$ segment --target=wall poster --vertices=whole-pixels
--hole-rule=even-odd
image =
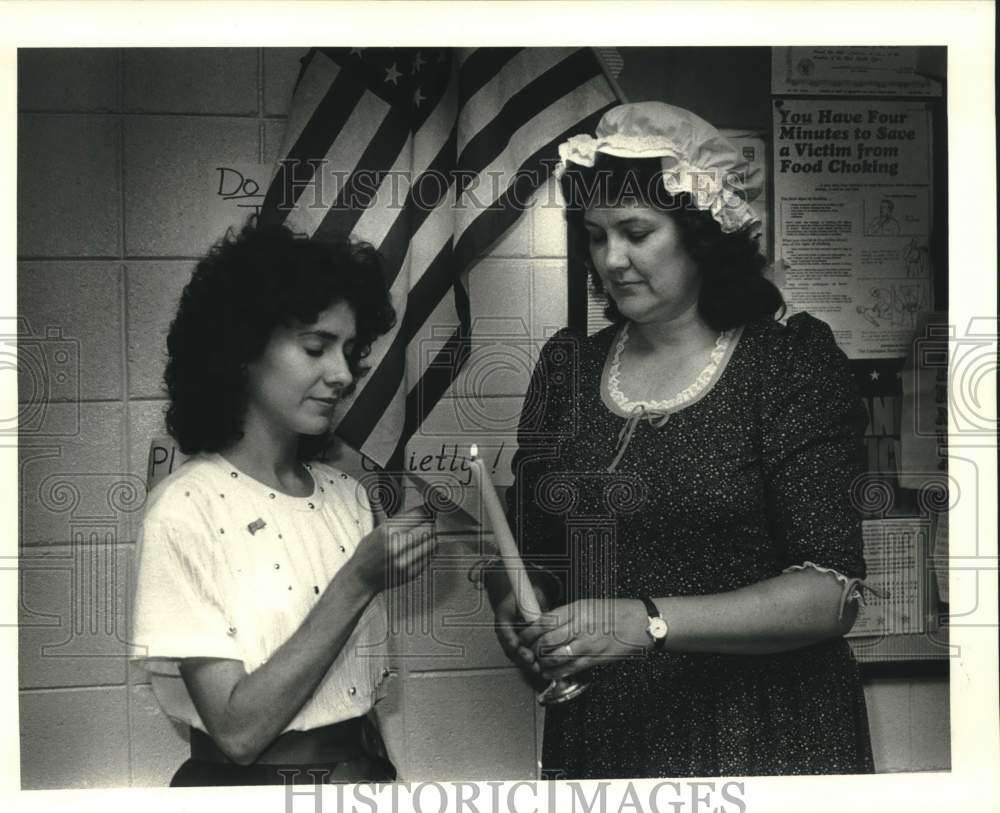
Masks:
[[[932,226],[931,114],[925,103],[881,100],[818,100],[783,98],[773,100],[773,157],[776,275],[791,313],[807,311],[830,325],[839,344],[851,358],[900,358],[907,354],[919,313],[933,308],[929,242]]]
[[[942,96],[942,83],[921,72],[920,55],[928,50],[912,46],[789,46],[772,48],[772,92],[776,95],[806,94],[819,95],[922,96],[922,97]]]

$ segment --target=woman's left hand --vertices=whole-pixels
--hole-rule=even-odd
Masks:
[[[629,599],[586,599],[561,606],[545,613],[535,622],[520,632],[520,644],[533,650],[544,677],[551,679],[566,677],[601,663],[640,655],[651,640],[647,634],[648,617],[642,601]]]

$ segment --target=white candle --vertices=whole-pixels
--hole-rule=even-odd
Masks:
[[[541,615],[541,609],[527,575],[525,567],[501,506],[487,468],[478,455],[478,447],[474,444],[470,449],[471,471],[481,496],[489,524],[492,529],[500,554],[513,588],[516,602],[526,620],[533,621]]]

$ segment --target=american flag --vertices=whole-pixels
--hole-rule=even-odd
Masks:
[[[316,48],[304,59],[275,173],[261,211],[265,222],[282,222],[313,237],[350,233],[380,248],[398,317],[395,331],[377,342],[368,361],[372,369],[341,416],[335,432],[342,440],[384,468],[400,470],[406,444],[456,378],[471,348],[472,317],[467,282],[479,259],[512,227],[556,165],[557,145],[574,133],[593,132],[596,121],[617,99],[594,52],[587,48]]]

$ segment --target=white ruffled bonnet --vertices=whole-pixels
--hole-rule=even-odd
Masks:
[[[734,145],[722,136],[714,126],[687,110],[661,102],[640,102],[620,105],[607,111],[597,125],[595,135],[583,134],[573,136],[559,146],[560,164],[555,173],[557,178],[562,177],[569,162],[592,168],[599,153],[628,158],[661,158],[664,186],[673,195],[687,191],[698,209],[709,211],[724,232],[730,233],[761,220],[747,201],[757,198],[763,188],[763,173],[748,162]]]

